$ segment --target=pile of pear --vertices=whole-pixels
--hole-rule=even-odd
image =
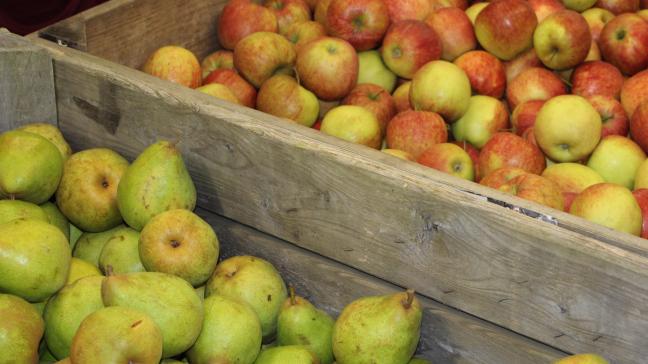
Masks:
[[[132,163],[115,151],[104,147],[73,152],[57,126],[39,123],[0,133],[0,338],[0,363],[143,363],[238,363],[243,364],[378,363],[393,364],[426,363],[413,357],[419,340],[422,311],[413,291],[361,298],[348,305],[336,320],[287,287],[277,269],[266,260],[252,256],[235,256],[219,261],[220,242],[211,225],[194,213],[197,192],[177,145],[163,140],[146,147]]]

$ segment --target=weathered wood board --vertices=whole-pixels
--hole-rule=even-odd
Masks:
[[[232,105],[77,51],[41,42],[53,52],[61,127],[77,147],[108,146],[131,158],[159,137],[178,141],[199,190],[200,206],[399,285],[411,287],[426,296],[568,352],[598,351],[616,363],[635,363],[648,355],[646,301],[648,297],[648,261],[639,245],[617,247],[491,204],[484,197],[464,191],[474,191],[564,220],[571,216],[510,197],[374,151],[331,138],[309,129],[251,110]]]

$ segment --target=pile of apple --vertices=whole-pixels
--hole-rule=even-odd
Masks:
[[[645,162],[648,143],[648,0],[497,0],[485,3],[462,0],[232,0],[224,7],[217,22],[218,41],[222,49],[207,56],[200,64],[191,52],[179,46],[166,46],[151,54],[143,69],[148,73],[236,103],[282,117],[346,140],[361,144],[582,217],[618,230],[648,238],[648,166]]]

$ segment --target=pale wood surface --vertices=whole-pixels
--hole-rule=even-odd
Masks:
[[[566,214],[531,204],[356,145],[352,145],[250,109],[241,108],[88,55],[41,42],[53,50],[61,126],[76,147],[109,146],[131,158],[159,137],[178,141],[200,193],[200,206],[402,286],[408,286],[441,302],[569,352],[599,352],[616,363],[641,363],[648,353],[648,317],[645,313],[648,296],[648,259],[638,253],[644,241],[611,234],[629,242],[626,250],[528,217],[485,201],[482,197],[464,191],[476,192],[554,216],[560,221],[574,219]],[[589,223],[592,231],[608,232]]]
[[[286,283],[295,287],[298,295],[304,296],[316,305],[336,318],[344,307],[355,299],[365,296],[390,294],[403,289],[358,271],[245,226],[198,208],[197,213],[214,227],[221,245],[221,260],[236,255],[253,255],[268,260],[279,270]],[[419,296],[424,310],[421,334],[417,355],[428,359],[435,363],[490,363],[494,364],[509,363],[529,363],[548,364],[557,358],[565,355],[561,352],[469,315],[465,314],[429,299]]]
[[[21,37],[10,33],[5,29],[0,29],[0,124],[3,130],[12,128],[30,122],[43,122],[56,123],[56,106],[54,94],[54,85],[53,70],[51,58],[47,52]]]

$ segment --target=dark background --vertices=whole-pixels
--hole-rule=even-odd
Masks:
[[[4,27],[17,34],[24,35],[43,28],[51,24],[106,1],[107,0],[0,0],[0,28]]]

